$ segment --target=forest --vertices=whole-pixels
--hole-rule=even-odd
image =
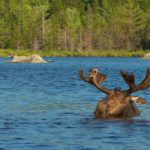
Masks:
[[[150,0],[0,0],[0,49],[11,49],[20,50],[24,49],[35,50],[57,50],[80,51],[103,50],[133,50],[150,49]]]

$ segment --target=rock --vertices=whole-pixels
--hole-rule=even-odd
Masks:
[[[146,53],[143,57],[143,59],[150,60],[150,53]]]
[[[47,61],[45,61],[42,57],[37,54],[32,54],[34,55],[26,56],[15,56],[17,55],[13,56],[13,60],[9,61],[6,62],[13,63],[47,63]]]

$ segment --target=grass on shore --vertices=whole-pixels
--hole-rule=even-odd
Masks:
[[[144,56],[145,53],[150,52],[150,50],[142,50],[134,51],[120,50],[122,51],[110,50],[88,51],[74,51],[56,50],[42,51],[26,50],[20,50],[4,49],[0,49],[0,57],[6,57],[15,55],[22,56],[26,56],[34,54],[39,54],[41,56],[53,57],[57,56],[64,57],[76,57],[80,56],[89,57],[140,57]]]

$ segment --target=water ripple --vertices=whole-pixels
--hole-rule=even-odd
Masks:
[[[141,112],[141,115],[132,119],[100,120],[95,119],[93,113],[97,103],[100,99],[104,99],[105,95],[91,85],[88,84],[80,80],[78,73],[79,68],[83,67],[87,70],[92,67],[98,66],[102,72],[108,74],[108,79],[103,85],[110,88],[119,87],[126,90],[128,87],[124,82],[119,74],[120,69],[126,70],[130,72],[135,72],[136,78],[136,82],[139,83],[144,77],[146,68],[150,66],[150,61],[146,61],[136,58],[97,58],[93,57],[85,58],[80,57],[78,58],[61,58],[53,57],[54,63],[43,64],[4,64],[5,58],[1,58],[0,69],[1,67],[0,76],[0,97],[0,150],[52,150],[62,150],[66,149],[71,150],[113,150],[117,149],[122,150],[128,149],[132,150],[139,149],[145,150],[149,149],[150,131],[150,105],[144,106],[137,106]],[[150,93],[148,88],[148,90],[137,92],[136,94],[148,100],[150,99]]]

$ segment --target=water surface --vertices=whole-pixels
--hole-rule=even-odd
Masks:
[[[106,95],[94,87],[80,80],[78,73],[79,68],[84,67],[87,73],[88,68],[99,67],[100,70],[108,75],[108,79],[103,85],[109,88],[120,87],[127,89],[128,87],[119,74],[119,70],[126,70],[130,72],[135,72],[137,84],[144,78],[146,68],[150,66],[150,61],[134,58],[97,58],[93,57],[85,58],[80,57],[74,58],[47,58],[55,61],[54,63],[42,64],[13,64],[5,63],[3,62],[9,59],[0,58],[0,150],[100,150],[127,150],[125,149],[135,150],[140,149],[145,150],[149,149],[150,143],[150,104],[143,106],[138,106],[141,113],[141,115],[132,119],[120,120],[98,120],[94,119],[93,112],[98,101],[106,96]],[[135,95],[141,96],[150,102],[150,90],[136,92]]]

